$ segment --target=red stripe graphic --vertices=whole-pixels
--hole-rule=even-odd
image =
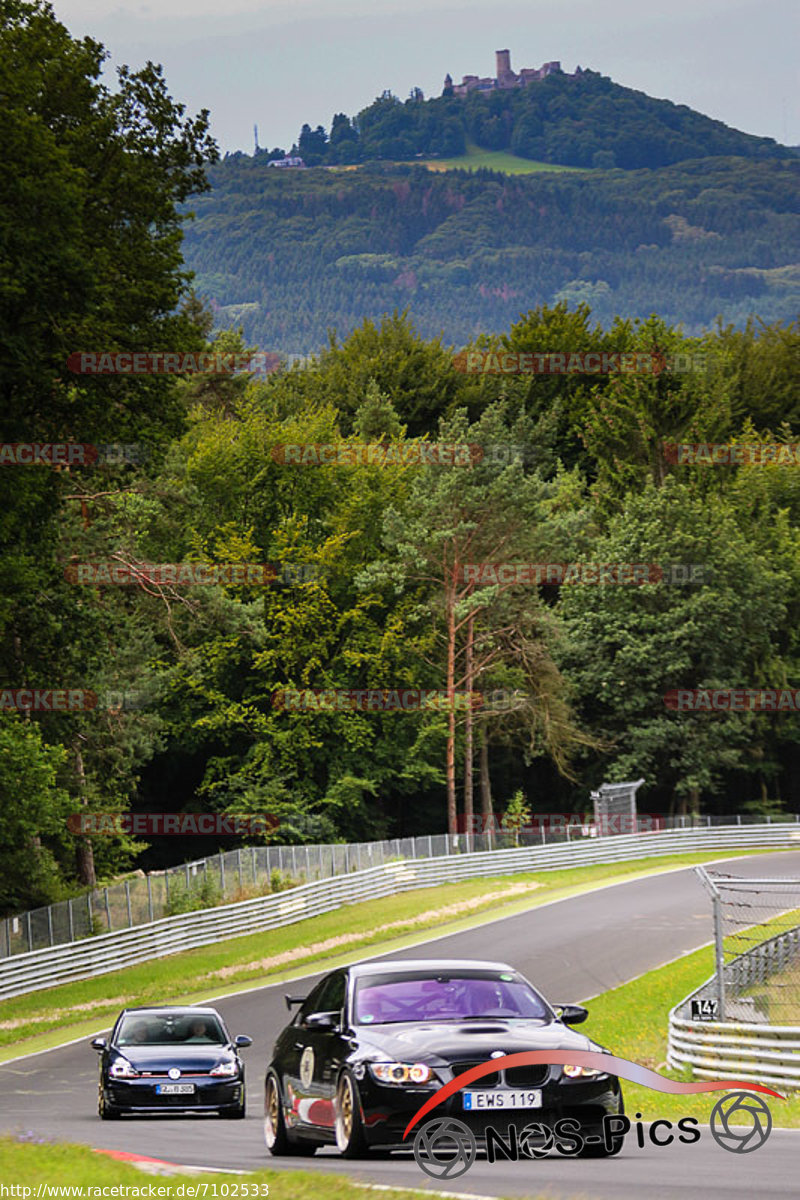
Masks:
[[[496,1058],[470,1069],[443,1086],[420,1107],[405,1129],[404,1139],[420,1120],[444,1101],[470,1083],[496,1071],[518,1066],[548,1064],[562,1065],[569,1064],[591,1068],[614,1075],[663,1093],[684,1095],[725,1090],[742,1089],[759,1092],[783,1099],[783,1095],[764,1085],[733,1080],[686,1083],[671,1080],[639,1064],[598,1051],[547,1050],[515,1053]]]

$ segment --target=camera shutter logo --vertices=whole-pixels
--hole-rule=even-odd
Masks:
[[[527,1158],[539,1158],[546,1157],[553,1148],[554,1142],[553,1130],[548,1126],[539,1122],[534,1122],[526,1125],[520,1130],[518,1140],[519,1149]]]
[[[437,1179],[455,1179],[467,1172],[476,1159],[477,1143],[474,1134],[464,1123],[453,1118],[445,1117],[432,1119],[424,1124],[416,1134],[413,1146],[413,1153],[418,1166],[428,1175]]]
[[[769,1137],[772,1127],[771,1112],[762,1098],[749,1092],[739,1091],[727,1095],[718,1101],[712,1111],[710,1119],[710,1128],[712,1135],[719,1145],[733,1153],[749,1153],[760,1148]],[[744,1131],[734,1129],[733,1126],[744,1124],[751,1126]]]

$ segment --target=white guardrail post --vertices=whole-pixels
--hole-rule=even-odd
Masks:
[[[743,826],[721,826],[619,835],[576,842],[403,860],[310,882],[280,893],[185,914],[0,959],[0,1000],[78,979],[110,972],[139,962],[211,944],[223,939],[282,927],[349,904],[462,879],[560,869],[674,854],[754,847],[797,848],[799,839],[795,823]]]

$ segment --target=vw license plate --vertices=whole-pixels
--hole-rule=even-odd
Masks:
[[[165,1083],[163,1084],[157,1084],[155,1090],[157,1095],[174,1094],[193,1094],[196,1086],[192,1083]]]
[[[464,1091],[463,1096],[463,1107],[465,1111],[486,1110],[523,1109],[542,1108],[542,1089],[530,1090],[498,1089],[483,1091]]]

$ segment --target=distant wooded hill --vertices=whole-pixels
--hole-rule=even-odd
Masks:
[[[426,100],[418,87],[404,103],[388,91],[352,118],[340,112],[333,117],[331,128],[303,126],[296,148],[308,165],[351,164],[372,160],[408,160],[417,157],[449,157],[464,153],[468,140],[487,150],[507,150],[524,158],[569,166],[630,169],[667,166],[687,159],[715,156],[766,158],[791,158],[792,151],[771,139],[742,133],[689,108],[620,85],[595,71],[584,71],[579,77],[557,73],[518,89],[473,93],[464,98],[444,95]]]
[[[198,218],[187,227],[184,251],[188,266],[197,273],[197,289],[211,299],[220,326],[241,325],[249,344],[283,352],[307,353],[326,344],[330,328],[344,336],[365,318],[408,307],[421,334],[462,346],[477,332],[500,331],[536,304],[588,302],[598,320],[609,325],[616,315],[644,318],[655,311],[693,333],[713,324],[718,315],[739,326],[754,312],[767,320],[794,320],[800,307],[800,162],[796,159],[758,161],[730,158],[701,159],[654,171],[562,172],[510,176],[488,171],[432,173],[420,166],[366,166],[356,171],[267,169],[266,157],[235,156],[210,169],[211,191],[191,201]]]

